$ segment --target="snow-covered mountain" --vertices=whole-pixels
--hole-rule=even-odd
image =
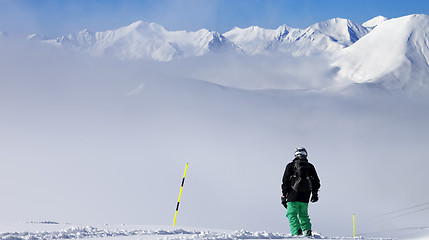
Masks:
[[[222,34],[229,39],[237,45],[247,54],[253,55],[256,54],[265,54],[269,53],[272,48],[273,42],[277,41],[281,41],[282,37],[288,34],[294,28],[284,25],[276,29],[266,29],[256,26],[252,26],[244,29],[236,27],[230,31]]]
[[[180,59],[222,52],[243,53],[247,55],[272,56],[321,56],[328,57],[334,78],[340,82],[353,83],[376,82],[389,89],[406,88],[418,88],[427,82],[426,77],[429,73],[428,62],[429,52],[428,41],[429,23],[427,15],[412,15],[389,20],[382,16],[378,16],[360,25],[347,19],[335,18],[314,24],[305,29],[296,29],[284,24],[276,29],[266,29],[256,26],[241,29],[237,27],[223,34],[203,29],[194,32],[180,31],[169,31],[159,24],[140,21],[118,29],[101,32],[92,32],[87,30],[53,39],[40,35],[31,35],[28,39],[34,39],[63,48],[86,52],[96,56],[113,56],[122,59],[148,59],[165,62]]]
[[[288,54],[293,56],[297,56],[329,53],[349,46],[368,33],[368,29],[347,19],[336,18],[317,23],[305,29],[295,29],[286,25],[281,26],[275,30],[269,29],[265,29],[255,26],[244,29],[236,28],[224,34],[229,39],[241,48],[248,54],[268,54],[279,53]]]
[[[101,32],[92,32],[86,29],[78,33],[51,39],[35,34],[29,36],[30,39],[38,39],[65,48],[85,51],[97,56],[111,55],[124,59],[153,59],[159,61],[167,61],[194,56],[204,55],[210,52],[223,52],[228,51],[243,52],[249,55],[262,54],[285,54],[296,56],[330,53],[349,46],[368,33],[368,29],[347,19],[335,18],[315,24],[305,29],[296,29],[286,25],[282,25],[276,29],[266,29],[256,26],[243,29],[237,27],[223,34],[203,29],[194,32],[180,31],[169,31],[159,24],[140,21],[118,29]]]
[[[97,56],[108,55],[112,55],[122,59],[153,59],[159,61],[169,61],[186,57],[195,56],[200,56],[211,52],[238,51],[238,47],[223,36],[216,32],[202,29],[195,32],[179,31],[169,31],[159,24],[153,23],[147,23],[142,21],[138,21],[130,25],[118,29],[101,32],[92,32],[86,29],[76,34],[72,34],[54,39],[44,39],[45,42],[57,45],[66,48],[85,51]]]
[[[331,53],[349,46],[351,45],[363,36],[368,33],[368,30],[361,26],[346,19],[337,18],[329,20],[323,22],[317,23],[303,30],[298,29],[290,33],[286,38],[287,44],[280,47],[279,51],[290,53],[294,56],[321,54]]]
[[[388,20],[379,25],[369,34],[364,37],[351,46],[339,51],[333,56],[334,62],[332,66],[338,68],[338,74],[337,79],[340,81],[350,81],[359,83],[368,82],[378,83],[388,89],[417,89],[428,85],[429,67],[429,16],[425,15],[412,15],[404,17]]]
[[[367,34],[369,30],[362,26],[347,19],[338,18],[334,18],[329,20],[317,23],[309,27],[308,29],[313,29],[325,35],[330,37],[332,41],[337,43],[345,47],[349,46]]]

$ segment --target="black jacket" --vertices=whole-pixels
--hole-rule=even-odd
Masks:
[[[317,174],[315,167],[310,163],[308,164],[310,165],[309,174],[311,180],[312,186],[312,190],[307,192],[297,192],[292,189],[293,180],[292,177],[295,173],[294,172],[294,163],[297,159],[296,157],[292,162],[288,163],[285,170],[282,181],[282,185],[281,185],[283,196],[286,196],[288,202],[299,202],[308,203],[310,199],[311,192],[314,191],[318,191],[320,187],[320,181]]]

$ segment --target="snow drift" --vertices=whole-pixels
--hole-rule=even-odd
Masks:
[[[163,227],[163,228],[147,230],[139,229],[139,226],[133,226],[138,229],[129,229],[129,226],[105,226],[101,227],[83,226],[62,226],[66,228],[56,231],[44,231],[30,232],[26,231],[18,232],[6,232],[0,233],[0,239],[15,240],[22,240],[31,239],[35,240],[48,239],[101,239],[112,238],[124,240],[130,239],[134,239],[134,237],[144,237],[144,239],[184,239],[219,240],[254,239],[290,239],[292,238],[290,234],[278,233],[272,233],[264,231],[256,232],[252,232],[243,230],[231,231],[195,230],[186,230],[179,228]],[[314,235],[314,239],[329,239],[316,233]]]

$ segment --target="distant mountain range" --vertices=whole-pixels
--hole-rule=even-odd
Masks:
[[[202,29],[195,32],[179,31],[169,31],[159,24],[153,23],[148,23],[141,21],[137,21],[128,26],[122,27],[118,29],[101,32],[92,32],[86,29],[77,33],[52,39],[35,34],[29,36],[29,39],[35,39],[64,48],[75,50],[84,51],[96,56],[112,55],[122,59],[152,59],[158,61],[168,61],[195,56],[200,56],[211,52],[240,51],[239,47],[218,32]]]
[[[84,51],[96,56],[113,55],[122,59],[152,59],[158,61],[169,61],[188,57],[204,55],[211,52],[222,52],[229,51],[251,55],[260,54],[285,54],[296,56],[331,53],[349,46],[370,32],[384,17],[378,17],[369,21],[366,27],[345,19],[337,18],[317,23],[305,29],[297,29],[284,25],[276,29],[266,29],[255,26],[243,29],[237,27],[223,34],[213,31],[202,29],[195,32],[179,31],[169,31],[159,24],[140,21],[118,29],[101,32],[92,32],[86,29],[77,33],[51,39],[45,36],[34,34],[27,38],[35,39],[64,48]]]
[[[256,26],[252,26],[244,29],[236,27],[223,34],[213,31],[202,29],[194,32],[182,31],[169,31],[159,24],[139,21],[118,29],[101,32],[92,32],[86,29],[77,33],[55,38],[51,38],[36,34],[30,35],[28,38],[73,51],[85,52],[95,56],[112,56],[122,59],[146,59],[164,62],[216,53],[233,53],[247,55],[284,55],[296,57],[301,56],[326,56],[338,81],[362,83],[367,82],[375,83],[390,89],[419,88],[429,83],[429,16],[419,14],[390,19],[380,16],[374,18],[362,24],[358,24],[346,19],[336,18],[317,23],[304,29],[296,29],[284,24],[276,29],[266,29]],[[0,38],[6,38],[8,33],[0,32]]]

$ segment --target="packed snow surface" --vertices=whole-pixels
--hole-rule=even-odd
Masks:
[[[103,240],[107,239],[128,240],[142,239],[161,240],[240,240],[250,239],[254,240],[263,239],[294,239],[298,238],[286,233],[275,233],[264,231],[228,230],[219,230],[185,227],[157,226],[116,225],[86,226],[70,224],[48,223],[22,223],[6,226],[0,227],[0,239],[9,240],[30,240],[69,239],[82,239]],[[299,239],[355,239],[352,237],[329,237],[323,236],[315,232],[311,238],[301,236]],[[375,239],[369,238],[359,237],[359,239]],[[376,238],[380,240],[391,238]]]

